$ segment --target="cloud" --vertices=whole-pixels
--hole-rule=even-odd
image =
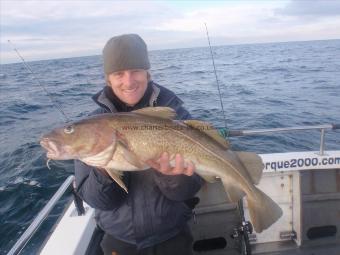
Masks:
[[[258,19],[264,16],[273,16],[273,8],[278,6],[278,3],[266,2],[260,6],[251,2],[240,2],[240,5],[230,5],[227,3],[219,6],[199,8],[191,11],[186,12],[185,11],[181,17],[175,17],[159,24],[155,29],[163,30],[186,31],[192,31],[201,32],[204,27],[204,23],[207,23],[211,30],[218,30],[223,33],[243,30],[244,31],[258,23]]]
[[[18,61],[7,42],[8,39],[12,40],[29,60],[46,59],[54,57],[68,57],[94,54],[100,54],[103,46],[108,39],[114,35],[126,33],[138,33],[144,38],[148,45],[149,49],[159,49],[207,46],[206,33],[204,23],[207,23],[211,40],[213,45],[263,42],[327,39],[340,38],[340,17],[339,4],[332,1],[210,1],[197,3],[193,1],[84,1],[69,0],[59,1],[1,1],[0,15],[1,33],[0,44],[1,52],[0,63]]]
[[[5,1],[1,3],[1,36],[0,40],[1,56],[1,63],[8,62],[12,62],[17,60],[13,54],[12,50],[6,41],[9,39],[14,42],[27,58],[31,60],[37,60],[46,53],[46,59],[50,56],[54,56],[58,53],[60,57],[80,56],[85,51],[80,49],[90,49],[89,52],[97,52],[99,55],[106,40],[116,34],[129,33],[135,32],[142,35],[146,34],[147,28],[158,22],[162,21],[172,15],[172,10],[161,3],[145,2],[139,1],[135,2],[131,1],[122,2],[118,1]],[[70,47],[77,44],[80,47]],[[50,54],[46,49],[50,48]]]
[[[312,16],[316,17],[335,16],[340,16],[340,1],[332,0],[310,1],[312,0],[292,0],[283,8],[278,9],[276,10],[277,14],[285,15],[290,16]]]
[[[103,18],[108,17],[125,16],[134,17],[131,15],[137,15],[136,9],[141,13],[138,15],[147,15],[152,14],[155,10],[160,11],[159,4],[148,1],[128,1],[124,2],[120,1],[101,1],[97,0],[91,1],[81,0],[67,1],[55,1],[51,0],[47,1],[28,1],[12,0],[12,1],[3,1],[4,14],[9,21],[14,20],[59,20],[68,19],[71,17],[75,19],[84,18],[94,18],[98,17]]]
[[[170,10],[161,4],[149,2],[139,1],[135,2],[131,1],[122,2],[118,1],[5,1],[1,13],[2,18],[1,26],[3,38],[8,36],[8,34],[19,33],[29,34],[32,36],[40,37],[41,35],[53,37],[57,36],[71,39],[82,38],[96,38],[109,37],[116,34],[138,31],[143,31],[154,23],[160,22],[172,15]]]
[[[241,2],[231,5],[227,2],[223,5],[192,10],[183,13],[181,17],[174,17],[165,22],[161,22],[153,29],[161,31],[179,31],[187,33],[186,40],[191,41],[196,40],[199,34],[203,37],[205,34],[204,22],[208,23],[209,33],[211,37],[215,37],[212,41],[216,44],[227,44],[240,43],[263,42],[288,41],[295,40],[305,40],[328,39],[340,38],[340,32],[339,27],[340,21],[339,17],[333,16],[326,16],[317,20],[313,19],[306,19],[296,16],[283,14],[284,12],[278,10],[285,10],[294,3],[286,1],[264,1],[260,2],[253,1],[251,2]],[[177,40],[183,40],[183,37]]]

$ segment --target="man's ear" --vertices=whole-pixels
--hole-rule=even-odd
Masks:
[[[105,74],[105,81],[107,86],[111,87],[111,84],[109,79],[109,75]]]

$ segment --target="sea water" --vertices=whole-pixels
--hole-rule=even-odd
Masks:
[[[35,77],[21,63],[1,65],[0,76],[0,141],[0,253],[5,255],[66,178],[73,173],[72,161],[51,163],[51,170],[47,169],[45,153],[39,144],[39,137],[44,133],[63,123],[63,118],[55,105],[59,105],[71,121],[81,119],[97,107],[90,97],[105,86],[101,56],[89,56],[85,57],[28,62]],[[232,130],[257,129],[340,123],[340,40],[257,44],[212,47],[225,112],[227,127]],[[183,100],[185,106],[195,119],[205,120],[217,127],[224,127],[224,120],[209,47],[150,51],[151,75],[155,82],[172,90]],[[319,150],[320,131],[298,131],[287,133],[231,138],[232,149],[266,153],[296,151]],[[24,250],[22,254],[35,254],[71,196],[67,194],[49,216],[36,235]],[[326,132],[326,150],[340,149],[340,132]],[[58,103],[53,103],[37,80],[48,90],[51,96]]]

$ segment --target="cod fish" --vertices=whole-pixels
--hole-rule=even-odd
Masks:
[[[158,159],[164,151],[169,153],[171,166],[175,164],[175,154],[180,153],[185,160],[193,162],[196,168],[196,173],[209,182],[215,182],[219,177],[231,202],[237,202],[245,196],[248,204],[250,218],[255,230],[259,233],[270,226],[282,216],[282,209],[269,197],[255,186],[261,178],[263,167],[262,159],[256,154],[248,152],[234,152],[230,150],[227,142],[209,123],[197,120],[189,120],[181,121],[175,120],[175,111],[167,107],[148,107],[128,113],[112,113],[97,115],[56,129],[42,137],[40,143],[47,151],[47,158],[57,160],[63,160],[76,159],[95,167],[105,169],[110,176],[125,190],[127,189],[121,179],[121,171],[137,171],[151,168],[145,162],[150,159]]]

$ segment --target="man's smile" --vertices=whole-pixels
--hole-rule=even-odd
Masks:
[[[134,87],[136,88],[128,89],[123,89],[123,92],[127,94],[131,94],[135,92],[138,88],[139,87]]]

